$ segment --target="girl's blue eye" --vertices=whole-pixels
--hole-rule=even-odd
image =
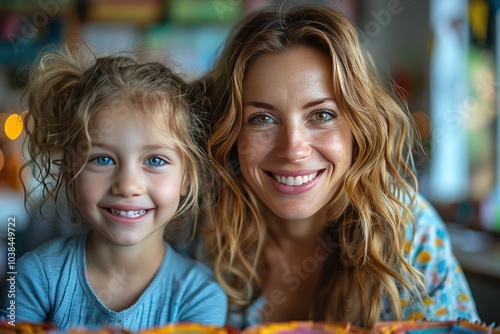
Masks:
[[[146,160],[146,164],[147,164],[154,167],[158,167],[163,165],[167,163],[165,160],[157,156],[153,156],[155,157],[151,157]]]
[[[100,156],[94,159],[94,160],[97,164],[104,165],[109,165],[113,164],[113,160],[110,157],[106,156]]]

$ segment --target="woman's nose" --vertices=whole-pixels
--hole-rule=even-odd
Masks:
[[[305,158],[311,154],[311,149],[309,137],[307,130],[303,124],[298,124],[294,123],[292,124],[284,125],[280,131],[278,136],[277,155],[281,158],[285,159],[289,161],[296,161]]]
[[[129,166],[121,166],[115,176],[111,191],[115,195],[120,195],[124,197],[129,197],[138,196],[143,195],[146,189],[143,178],[142,171],[136,171],[133,167]]]

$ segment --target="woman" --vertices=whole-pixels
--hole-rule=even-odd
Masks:
[[[206,89],[208,116],[211,120],[207,149],[215,167],[218,182],[213,200],[214,220],[210,221],[204,238],[207,253],[220,283],[229,295],[233,310],[230,325],[244,327],[267,321],[308,320],[347,321],[370,328],[378,321],[396,319],[455,320],[459,317],[478,320],[477,312],[467,283],[451,250],[449,238],[442,220],[419,194],[412,163],[412,150],[417,144],[416,132],[409,113],[383,86],[363,56],[355,27],[341,14],[327,7],[304,6],[281,10],[265,9],[249,15],[234,29],[215,67],[202,81]]]

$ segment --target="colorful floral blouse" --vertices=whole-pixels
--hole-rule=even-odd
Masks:
[[[413,246],[409,253],[409,262],[420,272],[424,275],[426,290],[431,298],[424,300],[424,308],[409,305],[404,311],[405,317],[409,319],[448,320],[454,320],[461,318],[472,320],[479,320],[475,304],[467,281],[461,268],[452,251],[450,238],[445,225],[435,210],[423,197],[419,196],[415,214],[416,228]],[[411,230],[408,230],[408,246],[411,237]],[[388,316],[391,316],[389,311]]]

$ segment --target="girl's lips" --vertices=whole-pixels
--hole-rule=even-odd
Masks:
[[[117,216],[132,218],[136,218],[141,216],[145,214],[149,210],[144,209],[134,210],[122,210],[111,208],[108,210],[113,214]]]
[[[154,210],[152,209],[126,210],[120,210],[112,208],[101,208],[109,218],[110,217],[116,222],[126,224],[134,224],[140,221],[145,217],[149,215]]]

